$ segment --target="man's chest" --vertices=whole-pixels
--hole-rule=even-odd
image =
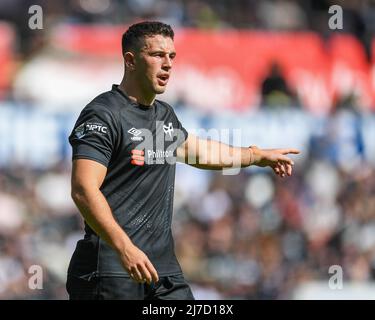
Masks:
[[[120,143],[119,150],[123,157],[130,158],[135,152],[139,154],[139,151],[143,151],[144,161],[147,165],[168,163],[175,164],[175,156],[178,145],[178,138],[179,134],[178,123],[174,117],[167,115],[163,117],[156,117],[153,119],[148,119],[124,117],[121,119],[122,123],[121,134],[122,138]]]

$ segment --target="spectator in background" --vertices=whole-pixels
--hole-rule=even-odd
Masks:
[[[271,65],[270,70],[268,74],[263,81],[261,87],[261,94],[262,98],[261,105],[266,106],[291,106],[296,105],[298,100],[297,97],[292,90],[288,85],[282,73],[282,70],[277,62],[273,62]]]

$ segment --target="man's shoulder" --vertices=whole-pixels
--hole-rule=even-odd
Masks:
[[[102,93],[95,97],[88,105],[92,105],[90,104],[97,105],[103,105],[112,108],[120,108],[121,104],[122,101],[121,101],[116,93],[112,90],[110,90]]]
[[[121,106],[121,103],[115,93],[111,90],[112,91],[107,91],[100,94],[93,99],[86,105],[84,109],[88,110],[88,109],[97,111],[108,112],[116,114],[119,110]]]

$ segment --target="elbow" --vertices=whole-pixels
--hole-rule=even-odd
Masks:
[[[78,189],[72,188],[71,191],[71,196],[72,200],[76,203],[79,202],[80,198],[81,200],[82,194],[82,193],[77,190]]]
[[[71,191],[71,196],[72,200],[76,203],[80,203],[81,202],[86,198],[88,193],[88,189],[86,186],[79,184],[72,184]]]

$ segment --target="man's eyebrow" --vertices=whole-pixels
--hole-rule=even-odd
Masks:
[[[173,51],[169,53],[165,51],[156,49],[157,50],[151,50],[150,53],[153,54],[161,53],[163,54],[176,55],[176,53],[177,52]]]

